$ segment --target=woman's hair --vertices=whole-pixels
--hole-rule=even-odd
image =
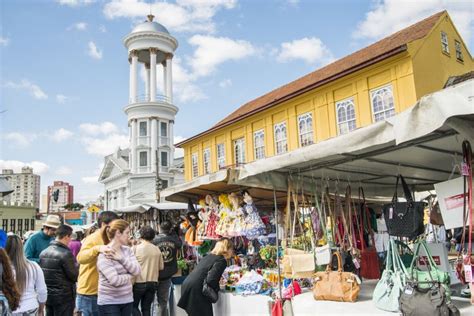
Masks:
[[[129,227],[129,223],[126,221],[122,219],[117,219],[115,220],[114,220],[103,230],[102,235],[103,240],[105,245],[107,245],[114,238],[117,231],[121,232],[122,233]]]
[[[3,284],[3,288],[1,290],[5,296],[8,302],[9,307],[12,311],[16,310],[19,306],[21,297],[21,294],[17,286],[13,273],[11,266],[11,262],[4,248],[0,248],[0,263],[3,267],[2,276],[1,274]]]
[[[221,255],[225,257],[227,257],[232,253],[233,249],[233,245],[232,241],[226,238],[223,238],[216,243],[211,253],[215,255]]]
[[[16,281],[18,289],[21,294],[25,291],[27,285],[27,281],[29,277],[30,270],[32,264],[28,261],[24,254],[23,249],[23,244],[20,237],[16,235],[9,235],[7,241],[6,247],[5,249],[10,259],[12,264],[15,269],[16,277]]]

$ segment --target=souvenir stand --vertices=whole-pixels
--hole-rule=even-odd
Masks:
[[[360,276],[371,279],[381,276],[361,273],[365,266],[367,273],[367,262],[374,262],[374,240],[370,233],[370,208],[383,208],[384,216],[389,223],[392,219],[389,211],[399,204],[423,210],[426,205],[432,205],[431,197],[425,204],[418,196],[434,196],[439,193],[435,186],[452,179],[461,178],[463,167],[456,169],[456,165],[462,166],[464,145],[466,140],[474,145],[474,108],[472,96],[474,80],[469,80],[424,97],[411,108],[391,118],[321,142],[281,155],[249,163],[235,169],[221,171],[166,190],[167,200],[184,202],[184,198],[234,192],[247,188],[256,201],[268,204],[275,194],[274,208],[276,217],[280,214],[286,217],[281,223],[277,240],[285,239],[285,253],[279,262],[278,271],[286,275],[290,273],[293,277],[304,276],[307,271],[314,275],[314,289],[293,297],[291,307],[294,315],[311,315],[307,311],[323,310],[340,314],[346,307],[341,307],[342,302],[330,305],[317,284],[326,274],[318,274],[318,258],[329,266],[338,264],[328,259],[328,248],[334,248],[332,243],[337,244],[354,256],[355,272],[346,275],[350,286],[348,301],[363,300],[360,304],[366,313],[380,313],[374,298],[373,288],[377,281],[365,281],[360,286]],[[313,226],[306,216],[316,214],[315,209],[335,214],[331,216],[319,215],[320,224]],[[236,300],[241,308],[249,298],[225,293],[224,302]],[[427,278],[425,271],[418,266],[428,264],[420,259],[407,268]],[[436,277],[445,278],[448,272],[442,271],[438,261],[431,260],[437,271]],[[294,247],[298,229],[304,248]],[[315,227],[321,228],[327,240],[318,239]],[[417,240],[415,252],[423,251],[423,241]],[[471,307],[457,300],[456,304],[462,311]],[[226,315],[238,315],[232,308],[224,309]],[[256,302],[252,301],[253,315],[265,315],[255,311]],[[309,256],[316,259],[312,266],[307,266]],[[398,202],[403,193],[408,203]],[[411,239],[415,239],[424,232],[417,231]],[[463,221],[462,211],[456,221]],[[403,257],[397,264],[401,270]],[[369,226],[367,233],[360,229]],[[305,238],[307,233],[310,237],[310,243]],[[399,300],[394,307],[399,308]],[[361,235],[362,242],[356,238]]]

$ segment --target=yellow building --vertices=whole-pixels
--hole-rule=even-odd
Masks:
[[[424,95],[442,89],[449,77],[458,75],[474,70],[474,65],[472,57],[447,12],[443,11],[434,15],[322,68],[274,90],[243,105],[213,127],[176,145],[184,148],[185,176],[187,181],[199,176],[217,171],[220,169],[280,154],[322,141],[387,118],[412,106]]]

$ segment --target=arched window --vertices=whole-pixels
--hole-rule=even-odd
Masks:
[[[390,85],[371,91],[371,98],[373,113],[373,118],[375,122],[387,119],[395,114],[394,102],[393,95],[392,86]]]
[[[193,178],[198,176],[199,175],[198,164],[198,153],[193,153],[191,159],[192,157],[192,174]]]
[[[299,116],[298,117],[299,130],[300,138],[300,144],[302,147],[313,144],[313,126],[312,113],[306,113]]]
[[[353,98],[349,98],[336,103],[337,120],[338,126],[338,134],[340,135],[345,134],[355,129],[356,127],[355,106]]]
[[[256,160],[265,158],[265,150],[264,133],[264,129],[254,132],[254,144],[255,158]]]
[[[238,165],[245,163],[245,139],[243,138],[239,138],[234,141],[234,150],[235,160],[235,164]]]
[[[286,153],[288,149],[287,142],[287,135],[286,122],[282,122],[274,125],[275,143],[276,152],[277,156],[279,154]]]

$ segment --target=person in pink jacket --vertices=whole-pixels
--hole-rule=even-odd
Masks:
[[[105,244],[112,250],[107,254],[101,253],[98,257],[97,266],[99,274],[98,299],[99,315],[131,316],[133,307],[133,289],[132,282],[133,278],[141,273],[141,268],[136,258],[131,249],[127,246],[130,232],[129,223],[122,219],[118,219],[111,222],[109,226],[104,231],[102,236]]]

